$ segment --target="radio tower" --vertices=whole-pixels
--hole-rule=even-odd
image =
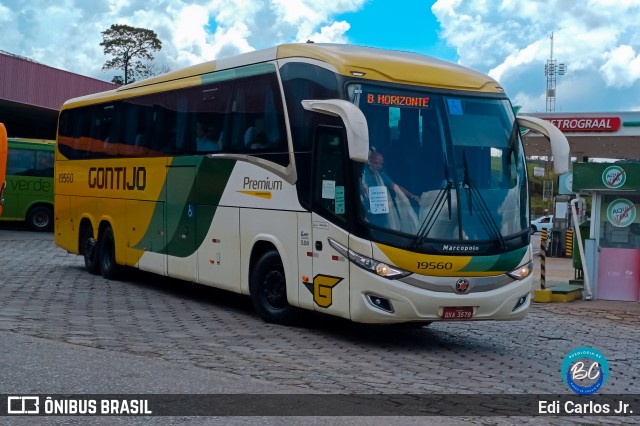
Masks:
[[[557,64],[557,61],[553,57],[553,31],[550,37],[551,46],[550,57],[547,61],[545,67],[545,75],[547,79],[546,106],[546,112],[555,112],[556,85],[556,79],[557,75],[565,75],[567,70],[566,64]]]

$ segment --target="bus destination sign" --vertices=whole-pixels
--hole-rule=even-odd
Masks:
[[[430,97],[405,96],[380,94],[367,94],[367,103],[372,105],[393,106],[428,108]]]

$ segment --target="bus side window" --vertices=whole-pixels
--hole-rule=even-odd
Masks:
[[[35,167],[35,157],[36,151],[23,149],[9,149],[8,153],[6,175],[16,175],[27,176],[32,175]]]
[[[328,219],[336,218],[339,222],[346,222],[345,169],[344,165],[346,156],[344,148],[342,128],[318,126],[316,136],[316,152],[315,163],[314,203],[322,213],[329,213]]]
[[[232,120],[231,127],[231,149],[236,152],[251,152],[255,151],[268,152],[283,152],[287,151],[286,137],[283,108],[275,73],[236,80],[231,105]]]
[[[54,173],[54,153],[49,151],[36,151],[36,161],[35,165],[34,176],[43,177],[53,177]]]

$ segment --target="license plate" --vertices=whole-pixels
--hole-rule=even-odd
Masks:
[[[444,307],[443,312],[442,318],[449,320],[458,320],[471,319],[473,314],[473,307]]]

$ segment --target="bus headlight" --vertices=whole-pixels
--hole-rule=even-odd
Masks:
[[[374,273],[382,277],[393,280],[405,277],[411,274],[411,272],[400,269],[382,262],[380,262],[362,255],[354,251],[347,248],[328,237],[328,241],[331,247],[332,247],[357,266]]]
[[[528,277],[533,271],[533,263],[534,262],[530,261],[529,262],[524,265],[523,265],[512,271],[506,274],[512,278],[519,280],[522,280]]]

